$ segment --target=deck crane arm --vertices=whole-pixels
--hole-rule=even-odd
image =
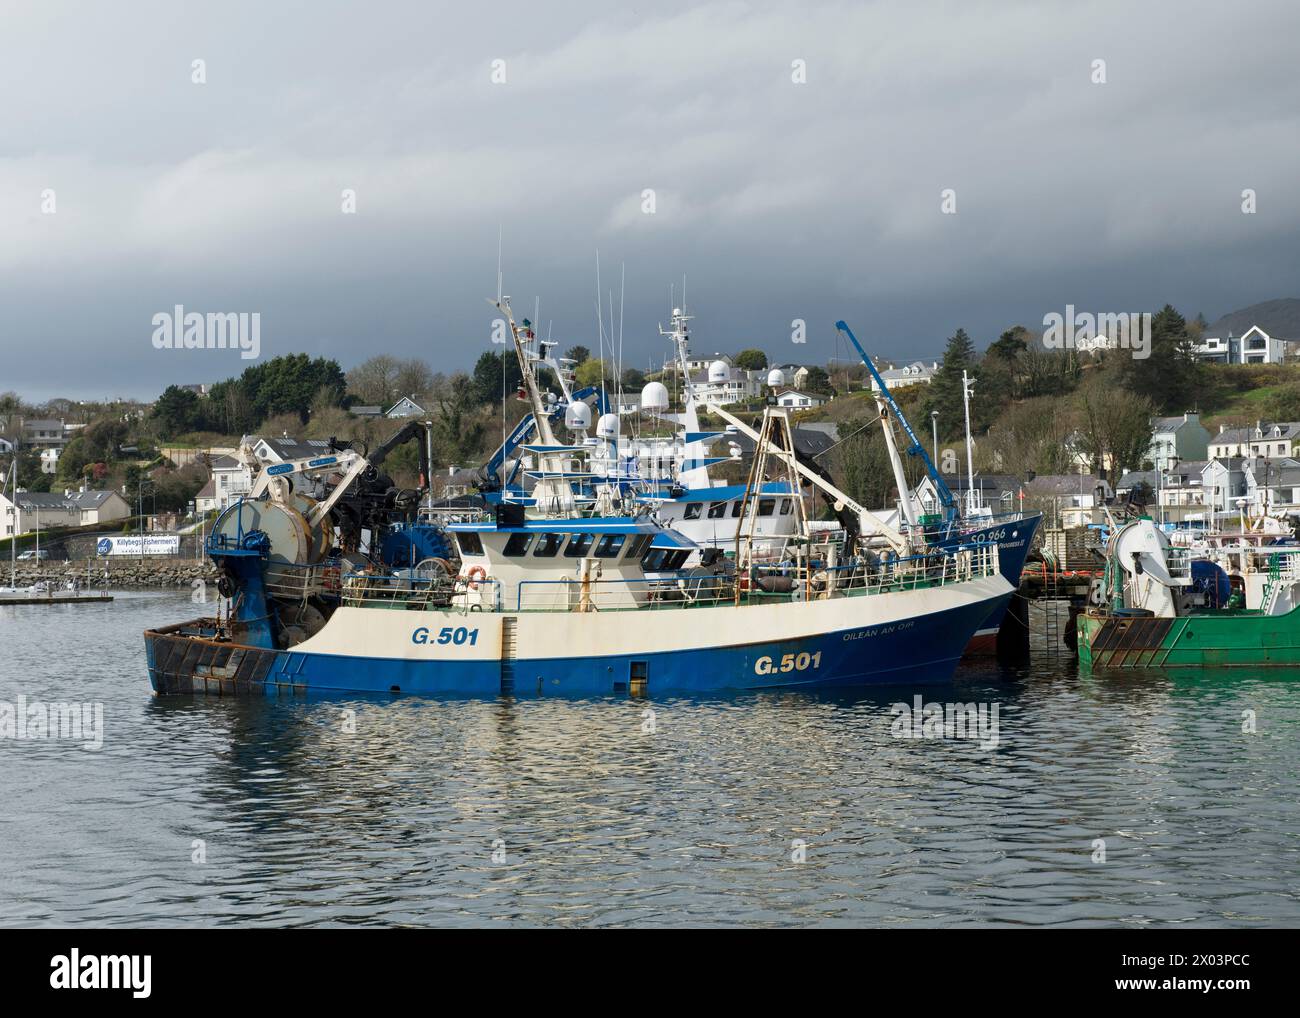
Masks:
[[[949,518],[957,514],[958,509],[955,497],[926,452],[875,366],[845,321],[836,322],[836,328],[845,334],[865,364],[879,389],[882,398],[906,435],[910,444],[907,450],[909,455],[920,456],[927,473],[935,487],[938,498]],[[901,491],[900,496],[906,497]]]
[[[906,536],[857,502],[826,478],[796,459],[794,466],[800,475],[857,514],[867,527],[880,535],[900,556],[907,557],[912,554],[912,547]],[[759,433],[720,406],[709,402],[706,407],[709,413],[715,414],[757,443],[760,439]]]

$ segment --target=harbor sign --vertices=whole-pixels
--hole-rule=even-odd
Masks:
[[[160,535],[125,535],[101,538],[97,543],[97,554],[102,557],[111,556],[174,556],[180,552],[180,535],[175,534],[169,535]]]

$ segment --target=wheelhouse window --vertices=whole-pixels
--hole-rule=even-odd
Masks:
[[[785,516],[790,514],[792,510],[792,499],[781,499],[780,515]]]
[[[510,557],[517,557],[526,555],[535,535],[524,532],[518,532],[510,535],[504,547],[504,555]]]
[[[641,564],[644,571],[649,572],[656,572],[662,570],[664,560],[667,554],[666,550],[662,549],[652,549],[643,556]]]
[[[564,534],[550,533],[541,533],[533,552],[534,557],[553,557],[558,554],[565,539]]]
[[[479,534],[475,532],[457,532],[456,537],[461,556],[479,556],[483,554],[483,547]]]
[[[769,498],[759,499],[758,510],[758,516],[763,517],[768,517],[774,515],[777,500]]]
[[[725,518],[727,505],[727,502],[714,502],[710,504],[707,515],[708,519],[720,519]]]
[[[649,534],[639,534],[629,544],[625,557],[629,560],[639,558],[643,556],[653,540],[653,535]]]
[[[731,516],[738,519],[741,515],[742,505],[742,499],[738,499],[732,502]]]
[[[602,558],[617,558],[625,542],[625,534],[607,534],[602,536],[596,546],[595,556]]]
[[[687,504],[684,515],[684,519],[689,520],[695,520],[700,518],[703,505],[703,503],[693,502]]]
[[[578,558],[586,556],[594,541],[594,535],[590,533],[582,533],[573,535],[564,551],[565,557]]]

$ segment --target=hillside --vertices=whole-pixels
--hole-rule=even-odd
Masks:
[[[1204,333],[1208,336],[1225,337],[1229,332],[1239,337],[1253,325],[1257,325],[1274,338],[1285,339],[1300,339],[1300,298],[1284,298],[1262,302],[1228,313],[1209,325]]]

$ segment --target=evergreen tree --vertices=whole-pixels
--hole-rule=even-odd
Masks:
[[[974,344],[964,329],[960,329],[948,340],[941,364],[931,381],[924,406],[924,416],[928,418],[932,412],[937,411],[940,433],[946,436],[956,436],[964,433],[964,414],[962,381],[963,371],[974,374],[976,355]]]
[[[1186,320],[1170,304],[1153,316],[1151,326],[1151,348],[1147,357],[1124,357],[1122,371],[1124,384],[1130,391],[1148,397],[1160,412],[1180,413],[1196,406],[1204,378],[1204,366],[1196,360],[1194,340]]]

